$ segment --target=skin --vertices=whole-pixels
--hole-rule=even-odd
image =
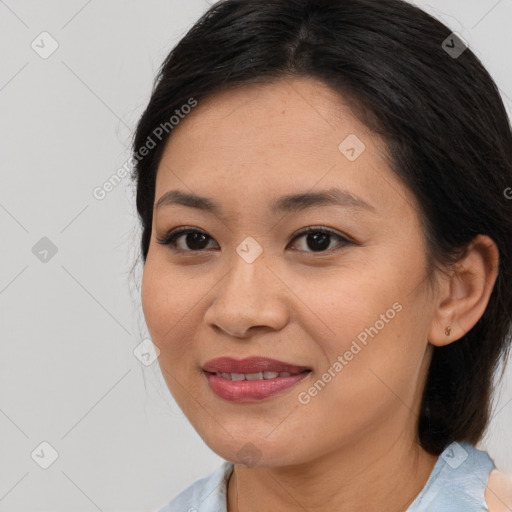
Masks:
[[[497,470],[492,470],[489,476],[488,485],[485,494],[485,499],[488,505],[489,512],[508,512],[512,511],[512,475],[508,475]]]
[[[236,465],[228,484],[227,503],[229,512],[320,510],[360,511],[375,510],[404,511],[424,486],[437,459],[422,449],[415,434],[420,401],[433,346],[454,342],[470,329],[483,314],[495,281],[498,255],[495,244],[488,237],[478,236],[455,272],[436,272],[432,287],[426,275],[426,249],[416,200],[389,167],[384,143],[354,116],[346,102],[325,85],[310,78],[294,78],[223,92],[203,101],[172,131],[157,173],[155,203],[167,190],[176,189],[209,197],[222,205],[222,213],[218,215],[180,205],[169,205],[154,210],[151,242],[143,274],[142,304],[151,338],[160,350],[159,364],[169,389],[193,427],[213,451]],[[290,389],[257,403],[235,404],[219,398],[210,389],[201,368],[206,361],[223,355],[239,358],[260,355],[312,368],[308,377]],[[285,194],[317,191],[332,187],[344,188],[373,206],[373,211],[330,205],[293,213],[272,215],[269,201]],[[403,307],[308,404],[299,403],[298,394],[309,389],[366,328],[372,326],[397,302]],[[201,253],[185,235],[177,241],[181,254],[156,241],[179,226],[192,227],[208,235]],[[355,243],[343,245],[333,236],[327,251],[315,250],[315,242],[296,234],[310,226],[328,228]],[[246,263],[235,250],[247,236],[253,237],[264,251],[253,263]],[[337,147],[350,134],[356,134],[367,148],[352,162]],[[248,451],[251,442],[255,455],[251,466],[244,465],[239,455]]]

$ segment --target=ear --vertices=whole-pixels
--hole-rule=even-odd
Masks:
[[[499,252],[495,243],[491,238],[485,235],[477,235],[470,243],[464,256],[451,269],[448,276],[441,279],[433,321],[429,330],[428,339],[431,344],[437,346],[444,346],[462,337],[474,326],[484,313],[488,303],[498,274]]]

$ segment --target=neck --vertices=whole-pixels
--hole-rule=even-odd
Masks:
[[[369,510],[384,510],[392,512],[404,512],[424,487],[438,458],[425,451],[412,439],[399,438],[391,445],[385,445],[374,437],[365,443],[359,442],[300,465],[280,467],[250,467],[235,465],[227,487],[227,512],[260,512],[264,510],[279,510],[283,512],[295,512],[305,510],[309,512],[323,512],[328,509],[344,512],[361,512]]]

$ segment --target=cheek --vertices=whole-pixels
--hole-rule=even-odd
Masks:
[[[175,324],[179,327],[179,316],[183,307],[183,293],[179,291],[179,280],[174,276],[170,276],[168,270],[164,266],[160,265],[153,259],[148,258],[143,273],[141,289],[141,298],[143,311],[147,326],[153,341],[163,352],[167,349],[167,340],[173,333]]]
[[[304,413],[315,424],[317,418],[328,425],[325,429],[326,437],[337,436],[343,431],[348,437],[373,428],[386,418],[397,415],[403,419],[414,407],[418,385],[422,377],[421,370],[424,357],[425,346],[411,321],[411,308],[402,300],[392,302],[396,296],[381,298],[381,305],[369,304],[366,312],[356,315],[357,309],[347,301],[344,311],[337,310],[340,316],[353,311],[353,316],[347,314],[345,322],[337,318],[339,328],[334,329],[336,334],[322,339],[317,338],[316,342],[323,345],[323,356],[314,381],[297,389],[297,397]],[[384,320],[380,317],[382,312]]]
[[[141,298],[143,311],[148,330],[153,342],[160,350],[159,362],[162,370],[172,371],[173,375],[183,375],[194,362],[190,356],[194,353],[195,333],[198,326],[201,303],[205,288],[197,283],[194,285],[189,278],[181,272],[179,268],[171,266],[166,260],[161,262],[154,257],[147,260],[144,270],[141,286]]]
[[[338,272],[337,277],[327,275],[312,287],[310,278],[300,282],[300,289],[296,289],[297,295],[308,298],[306,315],[310,320],[308,330],[323,354],[318,369],[321,374],[326,371],[336,375],[335,381],[353,396],[360,398],[380,387],[385,395],[387,383],[393,390],[410,385],[417,377],[424,356],[428,326],[428,305],[421,287],[410,293],[421,279],[420,268],[413,268],[404,261],[392,265],[384,262],[392,259],[386,258],[355,272]],[[379,384],[379,377],[385,382]]]
[[[171,276],[165,265],[157,265],[155,261],[148,258],[144,270],[141,287],[141,297],[144,316],[151,339],[160,351],[158,363],[169,390],[181,408],[187,408],[187,395],[182,396],[185,383],[189,377],[190,369],[187,364],[191,351],[190,341],[187,337],[187,317],[185,309],[186,305],[184,299],[183,286],[175,274]]]
[[[166,299],[163,295],[162,281],[158,277],[158,270],[149,258],[144,266],[141,289],[141,297],[142,307],[146,323],[155,344],[159,345],[159,339],[165,318],[164,313]]]
[[[384,315],[384,320],[392,322],[396,315],[399,304],[393,308],[393,304],[401,300],[403,294],[399,293],[395,276],[388,276],[390,283],[385,279],[380,268],[372,267],[367,264],[364,268],[350,269],[337,269],[332,273],[326,273],[321,277],[305,277],[299,280],[295,277],[294,293],[301,298],[306,307],[301,318],[310,318],[315,327],[316,332],[311,333],[313,339],[323,338],[332,340],[332,348],[336,350],[347,348],[342,344],[352,339],[377,322],[382,329],[380,315]]]

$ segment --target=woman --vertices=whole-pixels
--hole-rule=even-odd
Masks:
[[[206,444],[226,461],[219,469],[185,490],[160,511],[232,512],[321,510],[450,511],[511,510],[512,484],[485,452],[475,448],[489,421],[493,374],[509,349],[512,308],[512,210],[504,192],[512,183],[512,138],[508,118],[494,82],[464,41],[423,11],[401,0],[223,0],[211,8],[176,46],[163,63],[148,106],[138,124],[133,143],[138,211],[142,222],[143,308],[151,338],[160,351],[159,364],[173,397]]]

